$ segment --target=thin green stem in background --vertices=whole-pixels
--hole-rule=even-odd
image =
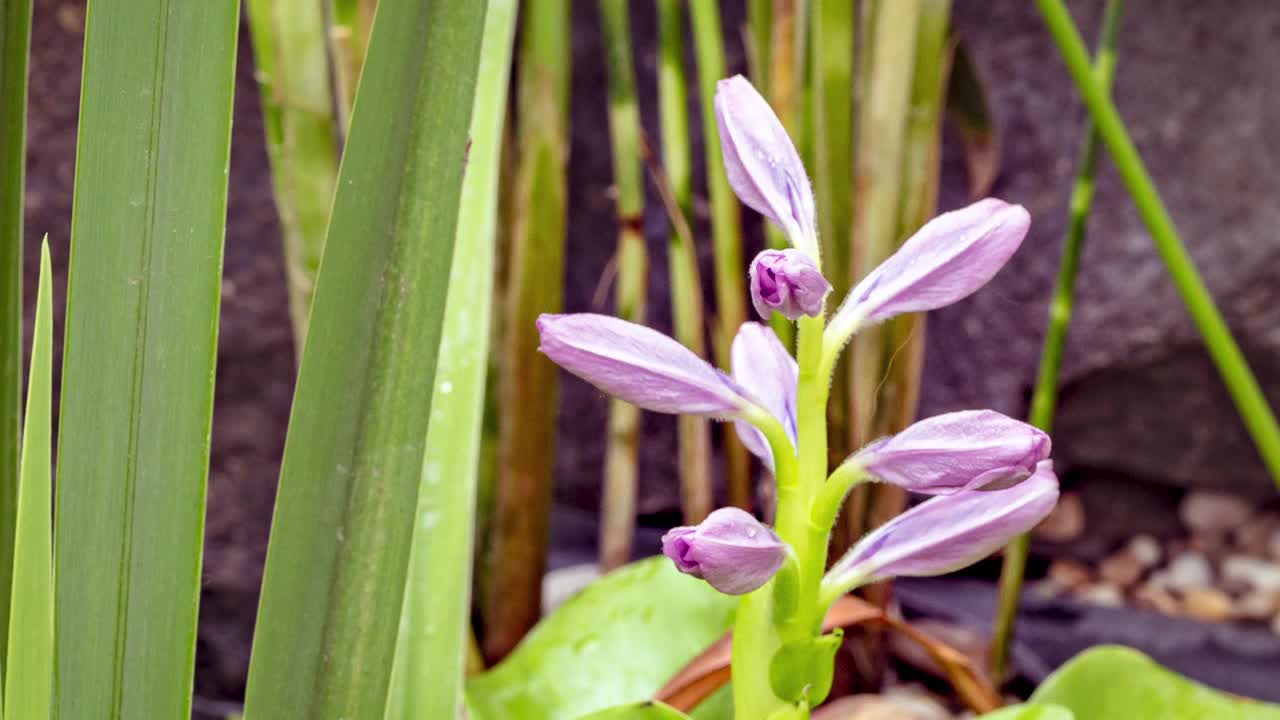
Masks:
[[[636,92],[628,3],[624,0],[601,0],[599,4],[609,86],[609,117],[618,237],[616,255],[615,314],[625,320],[641,324],[645,321],[648,261],[643,232],[644,190],[644,171],[641,159],[641,124]],[[638,477],[638,448],[641,414],[639,407],[614,398],[610,402],[603,496],[600,523],[599,552],[601,569],[607,572],[630,561],[634,534]]]
[[[338,167],[334,118],[334,99],[329,74],[325,21],[320,3],[315,0],[247,0],[246,5],[255,55],[256,74],[261,91],[267,149],[272,168],[273,190],[283,238],[290,309],[298,355],[303,345],[315,278],[320,261]]]
[[[1076,176],[1070,199],[1070,216],[1054,291],[1051,300],[1037,379],[1031,402],[1029,421],[1047,433],[1051,430],[1056,406],[1059,374],[1074,304],[1074,289],[1093,199],[1099,135],[1094,125],[1086,120]],[[992,641],[991,668],[993,678],[1000,682],[1006,675],[1015,628],[1031,536],[1024,534],[1011,542],[1005,550],[1000,585],[999,600]],[[1124,0],[1108,0],[1100,33],[1092,72],[1099,85],[1109,94],[1113,81],[1116,63],[1116,45]]]
[[[516,0],[489,0],[470,133],[471,147],[461,195],[455,254],[450,276],[414,532],[386,720],[444,720],[461,717],[463,682],[470,643],[470,602],[476,487],[488,359],[501,146],[517,6]]]
[[[239,10],[239,2],[188,3],[165,0],[90,0],[85,38],[66,313],[56,494],[56,611],[54,717],[174,718],[190,716],[218,321]]]
[[[23,354],[22,307],[23,207],[28,57],[32,0],[0,0],[0,630],[8,626],[10,599],[8,589],[12,571],[22,416],[22,364]],[[0,657],[4,657],[5,635],[0,631]]]
[[[704,155],[711,210],[711,226],[714,256],[716,315],[713,343],[717,364],[723,368],[729,368],[732,341],[738,329],[747,318],[745,276],[742,243],[741,208],[729,184],[722,157],[719,129],[714,106],[716,83],[727,75],[723,36],[718,9],[714,3],[691,2],[689,8],[697,67],[701,106]],[[722,427],[729,504],[749,509],[752,504],[749,456],[732,425],[726,423]]]
[[[746,47],[749,73],[755,86],[763,96],[769,97],[768,77],[771,60],[773,17],[773,0],[748,0],[748,24],[743,33],[743,42]]]
[[[688,103],[685,73],[685,53],[683,11],[681,0],[657,0],[659,23],[659,61],[658,76],[662,162],[675,204],[684,218],[691,218],[692,196],[692,161],[689,132]],[[692,235],[681,231],[674,222],[667,246],[674,332],[676,339],[700,356],[706,357],[702,287],[698,269],[697,254]],[[681,500],[685,523],[695,524],[712,511],[712,493],[710,429],[707,419],[686,415],[677,417]]]
[[[4,708],[10,718],[49,718],[53,670],[53,607],[51,475],[53,298],[47,237],[42,246],[22,453],[12,585],[12,614],[9,619],[4,700]]]
[[[460,3],[380,0],[347,141],[289,425],[249,673],[245,716],[251,720],[283,718],[379,718],[383,716],[400,620],[436,380],[436,372],[487,2]]]
[[[1046,24],[1080,92],[1101,140],[1105,145],[1183,301],[1227,387],[1263,461],[1276,483],[1280,487],[1280,427],[1254,375],[1198,272],[1109,94],[1093,76],[1088,52],[1062,0],[1036,0]]]
[[[378,0],[327,0],[329,13],[329,35],[337,108],[342,131],[345,138],[349,128],[351,114],[362,69],[367,51],[371,28]]]
[[[568,202],[567,177],[571,59],[570,8],[567,0],[540,0],[526,5],[520,19],[517,150],[512,218],[510,222],[499,374],[499,405],[504,411],[500,420],[497,481],[484,576],[481,580],[484,627],[483,648],[486,659],[494,662],[509,653],[540,617],[541,581],[546,568],[555,458],[558,373],[556,366],[538,352],[539,338],[535,321],[541,312],[559,313],[563,306],[563,274]]]
[[[801,98],[804,92],[804,50],[808,27],[807,0],[773,0],[768,36],[771,41],[767,65],[763,67],[767,76],[767,99],[803,158],[806,138],[801,121]],[[776,312],[770,320],[770,325],[785,347],[792,348],[795,340],[795,328],[792,322]],[[765,222],[766,243],[773,248],[786,248],[790,243],[781,228],[772,223]]]

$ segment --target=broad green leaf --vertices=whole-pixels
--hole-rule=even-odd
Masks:
[[[232,101],[239,14],[238,1],[90,0],[85,41],[62,380],[55,524],[56,627],[54,716],[66,718],[179,718],[190,714],[223,244]]]
[[[1059,705],[1039,703],[1025,703],[1007,707],[981,716],[979,720],[1075,720],[1074,714],[1069,710]]]
[[[1098,646],[1078,655],[1045,680],[1031,698],[1036,703],[1056,704],[1067,708],[1082,720],[1130,720],[1134,718],[1158,718],[1162,720],[1280,720],[1280,706],[1236,698],[1199,684],[1161,666],[1140,652],[1122,646]]]
[[[581,720],[679,720],[683,719],[687,720],[688,716],[662,703],[654,701],[643,701],[641,702],[612,708],[593,713],[582,717]]]
[[[496,237],[499,170],[517,0],[490,0],[486,16],[471,129],[471,151],[463,186],[456,235],[458,239],[450,275],[418,503],[409,570],[386,715],[389,720],[455,718],[463,702],[463,678],[470,628],[470,595],[476,489],[487,373]]]
[[[472,720],[567,720],[622,703],[647,701],[685,664],[729,629],[737,599],[719,594],[704,582],[682,575],[664,558],[658,557],[631,564],[597,581],[540,623],[509,658],[490,671],[467,682],[467,700]]]
[[[377,718],[383,715],[401,608],[433,394],[437,356],[452,256],[486,2],[381,1],[378,7],[341,168],[286,443],[248,683],[245,715],[252,720],[284,718]]]
[[[49,718],[53,663],[53,610],[51,474],[52,454],[52,285],[47,237],[42,249],[24,430],[14,555],[11,612],[9,622],[4,701],[6,711],[11,718]]]
[[[27,88],[27,68],[32,0],[0,0],[0,629],[7,628],[9,612],[9,582],[12,570],[12,553],[19,466],[22,407],[22,276],[24,149]],[[0,657],[4,655],[5,635],[0,631]]]
[[[256,77],[260,85],[267,149],[272,168],[273,192],[278,211],[285,254],[291,316],[297,347],[302,347],[338,170],[338,160],[335,139],[334,100],[330,79],[324,7],[316,0],[247,0],[246,5],[255,57]]]

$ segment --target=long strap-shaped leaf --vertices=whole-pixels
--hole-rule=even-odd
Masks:
[[[489,0],[470,135],[472,143],[456,232],[460,242],[452,263],[418,504],[418,511],[386,720],[449,720],[459,717],[463,696],[463,677],[470,633],[470,597],[478,463],[481,446],[493,293],[500,159],[518,1]]]
[[[176,718],[189,716],[208,458],[239,1],[93,0],[88,5],[68,293],[57,491],[55,716],[65,718]]]
[[[287,438],[246,699],[246,717],[257,720],[284,718],[381,718],[392,664],[425,444],[460,195],[486,2],[431,0],[382,0],[378,7],[342,165]]]
[[[47,239],[42,250],[31,359],[22,455],[14,554],[11,613],[9,620],[4,703],[9,718],[49,718],[53,652],[53,602],[51,498],[52,364],[52,290]]]
[[[25,113],[27,91],[27,64],[32,0],[0,0],[0,629],[6,628],[9,609],[8,581],[11,576],[12,548],[18,478],[22,388],[22,255]],[[4,633],[0,632],[0,657],[5,647]]]

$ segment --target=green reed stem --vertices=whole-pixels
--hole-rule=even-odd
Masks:
[[[1088,52],[1062,0],[1036,0],[1047,27],[1053,37],[1105,145],[1188,311],[1201,334],[1204,342],[1265,464],[1280,487],[1280,427],[1240,349],[1193,263],[1161,198],[1109,94],[1093,76]]]
[[[1054,418],[1060,367],[1073,309],[1075,283],[1093,199],[1099,134],[1092,122],[1086,120],[1076,179],[1071,194],[1070,217],[1054,292],[1050,303],[1048,321],[1036,384],[1029,413],[1030,423],[1049,433]],[[991,653],[991,670],[994,678],[1001,679],[1007,672],[1031,536],[1025,534],[1013,540],[1005,550]],[[1124,0],[1108,0],[1100,33],[1092,73],[1105,92],[1110,92],[1115,72],[1116,58],[1115,49]]]
[[[714,101],[717,81],[727,76],[725,54],[718,8],[714,3],[694,2],[689,7],[697,65],[708,189],[710,198],[717,316],[713,339],[713,346],[717,362],[723,368],[730,367],[730,348],[737,330],[747,318],[740,206],[729,184],[722,158],[718,125],[715,114]],[[750,463],[748,453],[738,438],[731,424],[724,424],[722,436],[726,462],[726,483],[730,505],[746,508],[751,507]]]
[[[691,217],[692,194],[688,107],[685,67],[684,25],[680,0],[658,0],[659,26],[659,91],[662,161],[674,202],[684,219]],[[679,226],[683,223],[675,223],[669,236],[668,257],[675,338],[700,356],[706,357],[704,335],[704,313],[696,250],[686,222],[682,231]],[[682,415],[677,418],[679,445],[679,464],[683,513],[686,523],[697,523],[712,511],[712,489],[709,424],[704,418]]]
[[[641,123],[637,101],[628,6],[626,0],[600,0],[599,6],[606,54],[609,89],[609,117],[618,228],[617,275],[615,290],[616,315],[627,321],[644,324],[647,287],[647,257],[643,232],[644,174],[641,158]],[[600,566],[606,572],[630,561],[634,533],[638,476],[638,441],[642,411],[634,405],[614,398],[610,408],[599,543]]]

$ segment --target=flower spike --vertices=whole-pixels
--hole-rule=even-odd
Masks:
[[[1039,429],[991,410],[974,410],[948,413],[917,422],[898,434],[874,441],[848,459],[881,480],[915,492],[934,494],[949,494],[957,491],[1009,486],[1029,477],[1041,462],[1049,457],[1051,446],[1050,438]]]
[[[813,191],[799,155],[782,124],[767,102],[743,76],[737,75],[718,82],[715,103],[724,161],[729,182],[742,202],[781,226],[793,244],[816,260],[819,256]]]
[[[738,508],[721,508],[713,512],[697,526],[680,526],[672,529],[662,537],[663,551],[681,572],[703,579],[721,592],[730,595],[740,595],[756,590],[771,579],[786,559],[788,548],[775,533],[750,514]]]
[[[732,378],[765,409],[781,423],[792,443],[794,452],[797,434],[796,408],[798,383],[798,365],[770,328],[760,323],[748,322],[742,324],[731,345]],[[773,453],[763,434],[748,422],[741,420],[735,422],[735,428],[744,445],[772,470],[773,466]]]

